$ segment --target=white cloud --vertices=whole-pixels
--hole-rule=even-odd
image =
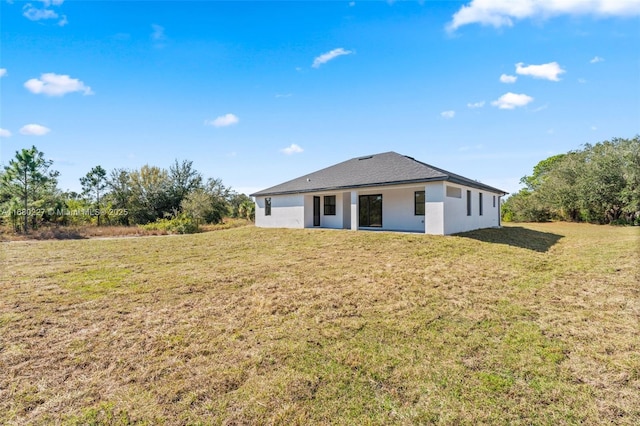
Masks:
[[[513,109],[517,107],[521,107],[526,105],[533,101],[533,98],[525,94],[517,94],[509,92],[492,102],[492,105],[496,106],[501,109]]]
[[[470,108],[474,109],[477,108],[481,108],[485,105],[485,101],[478,101],[480,102],[471,103],[467,103],[467,107]]]
[[[542,79],[546,79],[552,81],[559,81],[558,75],[567,72],[556,62],[546,63],[548,64],[534,65],[530,65],[526,66],[522,63],[516,63],[516,73],[522,75],[526,75],[531,76],[534,78]]]
[[[68,75],[60,75],[53,73],[43,73],[39,79],[33,78],[24,83],[24,87],[31,92],[35,94],[44,94],[50,96],[62,96],[68,93],[77,92],[81,92],[85,95],[92,95],[94,94],[90,87],[85,85],[82,81],[72,78]]]
[[[515,83],[517,80],[517,76],[508,75],[506,74],[502,74],[500,77],[500,82],[509,84],[511,83]]]
[[[321,65],[339,56],[352,54],[354,52],[341,48],[336,48],[319,56],[314,59],[312,66],[313,68],[317,68]]]
[[[153,30],[152,35],[151,33],[151,38],[156,41],[161,41],[165,39],[166,38],[164,33],[165,29],[161,26],[156,24],[152,24],[151,26]]]
[[[20,133],[24,135],[37,136],[41,136],[45,135],[50,132],[50,129],[44,126],[37,124],[27,124],[20,129]]]
[[[290,146],[283,149],[280,151],[287,155],[291,155],[295,153],[299,153],[303,152],[303,149],[298,145],[294,143],[290,145]]]
[[[235,115],[231,113],[226,114],[218,117],[213,120],[205,121],[205,124],[210,125],[214,127],[225,127],[237,124],[239,122],[239,118]]]
[[[52,5],[57,6],[58,6],[64,3],[64,0],[39,0],[43,5],[44,7],[48,7]]]
[[[9,130],[1,128],[0,129],[0,137],[7,138],[12,136],[12,134]]]
[[[590,60],[590,63],[593,64],[597,63],[605,61],[604,60],[604,58],[597,56],[596,56]]]
[[[482,150],[484,149],[484,145],[480,144],[472,146],[466,145],[468,146],[462,146],[458,148],[458,151],[461,152],[465,152],[473,150]]]
[[[156,24],[151,24],[152,30],[150,37],[153,42],[153,46],[156,48],[161,49],[165,47],[165,43],[167,39],[165,32],[165,28],[161,26]]]
[[[60,16],[53,10],[49,8],[52,6],[59,6],[63,4],[64,0],[37,0],[42,4],[42,8],[38,8],[31,3],[26,3],[23,7],[23,16],[30,20],[35,21],[51,19],[56,19]],[[66,16],[63,15],[61,20],[58,23],[58,25],[63,26],[68,23]]]
[[[535,18],[544,19],[560,15],[591,15],[599,17],[624,16],[635,16],[640,15],[640,0],[509,0],[471,0],[468,4],[461,7],[453,16],[447,27],[447,31],[454,31],[465,25],[477,23],[484,25],[488,25],[498,28],[504,26],[510,27],[514,25],[514,20],[521,20],[529,18]]]
[[[583,78],[579,78],[578,81],[580,84],[584,84],[587,83],[587,80]]]
[[[454,118],[455,114],[455,111],[451,110],[447,110],[449,111],[444,111],[440,113],[441,117],[445,118],[446,119],[450,119]]]
[[[23,8],[23,16],[30,20],[35,21],[50,19],[58,19],[58,14],[54,11],[50,9],[39,9],[35,7],[28,3]]]
[[[8,75],[7,70],[6,68],[0,68],[0,78],[3,77],[7,76]]]

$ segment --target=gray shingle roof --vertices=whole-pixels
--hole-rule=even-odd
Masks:
[[[257,192],[250,196],[259,196],[289,194],[358,188],[435,181],[448,181],[506,195],[506,192],[481,183],[421,162],[409,157],[393,152],[387,152],[378,154],[354,158],[297,178]]]

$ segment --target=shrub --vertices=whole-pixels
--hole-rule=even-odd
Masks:
[[[193,220],[183,215],[179,215],[178,217],[170,219],[160,219],[145,225],[141,225],[142,228],[146,230],[151,230],[164,231],[175,234],[190,234],[199,232],[199,227]]]

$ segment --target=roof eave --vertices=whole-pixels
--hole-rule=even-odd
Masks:
[[[507,195],[509,193],[504,191],[479,182],[469,181],[471,180],[458,179],[454,177],[449,176],[444,180],[454,183],[475,188],[478,189],[482,189],[497,193],[503,196]]]
[[[393,181],[352,185],[325,187],[296,190],[280,191],[261,191],[249,195],[252,197],[260,196],[283,195],[288,195],[308,193],[312,193],[353,189],[386,186],[390,186],[406,184],[423,183],[441,181],[449,181],[457,184],[488,190],[492,192],[499,193],[504,195],[509,194],[504,191],[485,185],[479,182],[467,181],[450,177],[451,176],[442,176],[444,177],[426,178],[398,181]]]

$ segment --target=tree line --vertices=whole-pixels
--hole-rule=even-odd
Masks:
[[[640,135],[630,139],[616,138],[594,144],[585,144],[583,148],[565,154],[555,155],[541,161],[534,167],[532,175],[523,177],[520,182],[525,185],[523,189],[508,198],[502,206],[502,216],[504,221],[537,221],[560,220],[599,223],[640,224]]]
[[[188,224],[192,230],[202,224],[219,223],[226,216],[254,219],[254,203],[247,195],[238,193],[223,185],[221,179],[206,178],[194,168],[191,160],[176,161],[168,169],[146,165],[134,170],[115,168],[108,173],[100,164],[94,167],[80,178],[82,192],[62,191],[58,188],[59,172],[52,169],[53,162],[46,159],[43,153],[34,146],[16,152],[15,156],[0,172],[0,220],[11,225],[16,232],[27,232],[44,224],[75,225],[146,225],[158,222]]]

